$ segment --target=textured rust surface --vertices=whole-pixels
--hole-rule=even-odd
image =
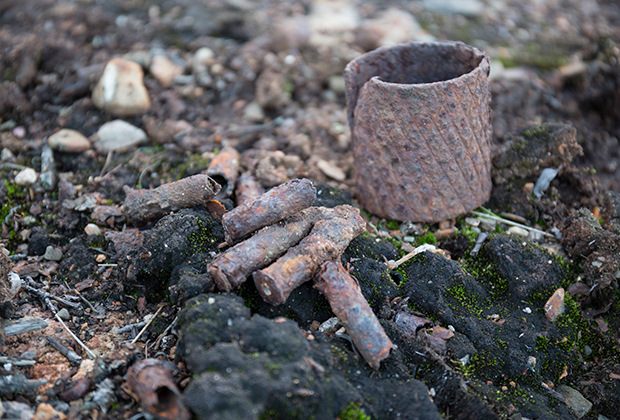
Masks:
[[[381,362],[389,356],[392,344],[361,291],[358,283],[343,266],[340,262],[330,261],[322,264],[315,286],[327,299],[333,312],[345,327],[347,333],[364,359],[373,369],[378,370]]]
[[[385,218],[404,221],[435,222],[455,217],[483,204],[489,197],[491,186],[490,160],[491,132],[490,90],[488,82],[489,62],[487,57],[476,49],[459,42],[437,42],[433,43],[410,43],[375,50],[350,62],[344,72],[346,86],[348,116],[353,136],[352,140],[355,163],[357,197],[366,210]]]
[[[237,207],[222,216],[222,220],[226,242],[231,245],[253,232],[263,227],[268,226],[311,206],[316,197],[316,189],[308,179],[294,179],[271,189],[255,200]]]
[[[232,195],[238,175],[240,157],[238,152],[235,148],[229,147],[224,147],[211,161],[207,170],[207,174],[219,184],[221,185],[221,189],[216,197],[221,199]]]
[[[158,359],[144,359],[135,363],[128,369],[127,376],[127,384],[129,388],[138,400],[143,409],[159,418],[181,420],[188,420],[190,415],[182,400],[182,396],[172,377],[174,364],[164,362]]]
[[[289,217],[281,222],[262,228],[251,237],[220,254],[209,264],[208,269],[219,289],[228,292],[242,284],[251,273],[270,264],[285,253],[291,247],[299,243],[310,231],[314,224],[320,220],[325,220],[337,217],[348,218],[358,214],[359,210],[347,205],[343,205],[334,208],[316,207],[311,207]]]
[[[309,235],[302,240],[297,246],[291,248],[280,258],[268,267],[254,272],[253,276],[256,288],[266,302],[275,305],[284,303],[292,291],[298,286],[311,279],[314,274],[324,262],[338,259],[349,244],[351,240],[364,231],[366,224],[357,211],[350,218],[336,218],[316,222]]]
[[[243,174],[237,179],[235,193],[235,197],[237,206],[240,206],[249,202],[253,201],[259,197],[265,192],[263,187],[256,179],[256,178],[249,174]]]
[[[204,204],[215,196],[220,190],[220,185],[215,182],[208,175],[200,174],[162,185],[156,189],[148,190],[135,190],[127,186],[123,187],[126,195],[123,207],[129,222],[136,227],[158,219],[171,212],[186,208],[190,208]]]

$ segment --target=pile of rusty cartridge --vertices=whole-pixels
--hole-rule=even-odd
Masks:
[[[220,290],[228,292],[238,287],[252,275],[257,290],[264,300],[273,305],[283,304],[295,288],[313,279],[317,281],[316,287],[325,295],[335,313],[368,364],[375,369],[379,368],[380,362],[388,356],[392,345],[359,289],[356,282],[344,268],[334,269],[330,264],[336,264],[351,241],[365,230],[366,224],[356,208],[346,205],[329,208],[312,206],[316,199],[316,190],[311,181],[304,179],[295,179],[277,186],[252,200],[247,201],[221,216],[226,242],[231,247],[214,258],[208,266],[208,270]]]

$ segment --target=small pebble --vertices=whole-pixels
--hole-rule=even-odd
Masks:
[[[558,288],[553,294],[546,303],[544,307],[545,314],[548,319],[553,323],[565,310],[564,298],[565,296],[565,290],[562,288]]]
[[[527,307],[522,310],[522,311],[527,314],[531,314],[532,312],[531,308]]]
[[[405,252],[409,253],[413,251],[415,249],[410,243],[406,242],[402,242],[401,247],[401,249]]]
[[[1,152],[0,153],[0,160],[3,162],[13,162],[15,159],[15,155],[7,148],[3,148]]]
[[[265,120],[265,114],[261,105],[255,102],[251,102],[244,108],[244,118],[249,121],[259,123]]]
[[[122,120],[115,120],[102,125],[97,132],[98,141],[94,144],[98,151],[106,153],[110,151],[116,151],[125,150],[131,147],[137,146],[147,142],[148,138],[147,134],[141,129],[130,124]]]
[[[81,153],[91,148],[90,140],[76,130],[68,129],[61,129],[61,130],[51,135],[48,139],[48,144],[51,149],[62,152],[71,153]]]
[[[465,222],[469,225],[473,227],[478,227],[480,224],[480,220],[476,218],[467,217],[466,219],[465,217]]]
[[[20,186],[30,186],[36,182],[38,178],[36,171],[31,168],[26,168],[21,171],[16,175],[15,179],[15,183]]]
[[[585,345],[584,348],[584,353],[586,356],[590,356],[592,353],[593,352],[591,347],[589,345]]]
[[[330,318],[319,326],[318,331],[322,333],[326,333],[335,331],[339,323],[339,322],[337,317],[334,317]]]
[[[508,229],[507,233],[518,235],[523,237],[527,237],[530,235],[529,234],[528,230],[515,226],[513,226]]]
[[[49,245],[46,249],[44,256],[43,256],[45,260],[52,261],[59,261],[62,259],[63,255],[62,251],[58,248],[52,247],[54,246]]]
[[[101,235],[101,230],[96,224],[90,223],[86,225],[84,229],[85,233],[89,236],[97,236]]]
[[[319,170],[328,177],[338,181],[344,181],[346,178],[346,174],[338,167],[332,163],[322,159],[317,162],[317,166]]]
[[[151,74],[157,79],[164,88],[170,87],[173,84],[175,77],[182,75],[184,71],[183,67],[175,63],[167,57],[162,55],[154,56],[149,69]]]
[[[25,137],[26,133],[26,129],[22,126],[18,126],[13,129],[13,133],[17,138],[22,139]]]
[[[329,89],[330,89],[337,94],[339,94],[343,95],[345,92],[345,81],[343,76],[341,75],[333,75],[329,77],[328,81]]]
[[[69,313],[67,309],[66,308],[62,308],[59,312],[58,310],[58,315],[61,319],[65,320],[69,320],[71,318]]]
[[[214,63],[215,54],[211,48],[203,47],[198,49],[194,55],[192,66],[192,70],[194,74],[199,74],[204,73],[208,70],[208,66]]]
[[[106,64],[103,74],[92,93],[92,102],[98,108],[106,111],[114,115],[125,116],[141,115],[148,111],[151,105],[150,97],[144,83],[144,74],[141,66],[134,62],[126,60],[120,57],[115,57]]]

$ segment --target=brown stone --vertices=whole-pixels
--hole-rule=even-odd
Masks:
[[[547,318],[552,322],[553,322],[564,312],[565,308],[564,302],[565,292],[566,291],[562,288],[556,290],[546,303],[544,307],[545,313]]]

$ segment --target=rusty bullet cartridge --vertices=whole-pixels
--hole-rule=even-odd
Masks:
[[[265,192],[263,187],[256,179],[256,178],[249,174],[243,174],[237,179],[235,193],[235,197],[237,206],[240,206],[246,203],[253,201],[259,197]]]
[[[391,47],[381,48],[363,55],[350,62],[344,72],[349,124],[351,128],[357,197],[365,209],[381,217],[403,221],[435,222],[456,217],[481,205],[488,199],[491,189],[491,123],[489,73],[489,60],[481,51],[460,42],[438,42],[420,43],[412,42]]]
[[[352,239],[364,231],[366,223],[357,212],[352,218],[337,218],[316,222],[309,235],[302,240],[298,245],[290,249],[278,260],[266,268],[254,272],[253,276],[256,288],[266,302],[276,305],[284,303],[292,291],[297,287],[310,279],[323,262],[338,259],[344,251]]]
[[[328,261],[323,264],[315,281],[315,286],[327,299],[333,312],[345,327],[348,334],[366,362],[375,370],[379,369],[381,361],[388,357],[392,348],[392,344],[361,291],[356,279],[347,271],[339,261]]]
[[[222,149],[213,159],[210,163],[206,173],[215,181],[221,185],[221,190],[216,196],[216,198],[226,198],[232,195],[238,175],[240,157],[238,152],[235,148],[226,146]]]
[[[184,404],[182,396],[172,377],[173,371],[176,367],[174,364],[157,359],[144,359],[135,363],[128,369],[127,376],[127,385],[145,411],[156,416],[157,418],[170,419],[187,420],[190,418],[190,414]]]
[[[209,200],[213,198],[220,190],[220,186],[207,175],[200,174],[162,185],[156,189],[146,190],[135,190],[127,186],[123,187],[126,195],[123,207],[129,222],[136,227],[158,219],[171,212],[186,208],[190,208],[205,204]]]
[[[249,234],[261,228],[275,223],[312,205],[316,197],[316,189],[308,179],[294,179],[271,189],[255,200],[237,207],[223,215],[222,220],[226,242],[231,246]]]
[[[350,218],[359,214],[359,210],[347,205],[342,205],[334,208],[316,207],[310,207],[275,224],[262,228],[252,236],[217,256],[208,266],[208,271],[220,289],[228,292],[242,284],[251,273],[270,264],[285,253],[291,247],[299,243],[310,231],[313,225],[320,220],[325,220],[337,217],[344,218]]]

